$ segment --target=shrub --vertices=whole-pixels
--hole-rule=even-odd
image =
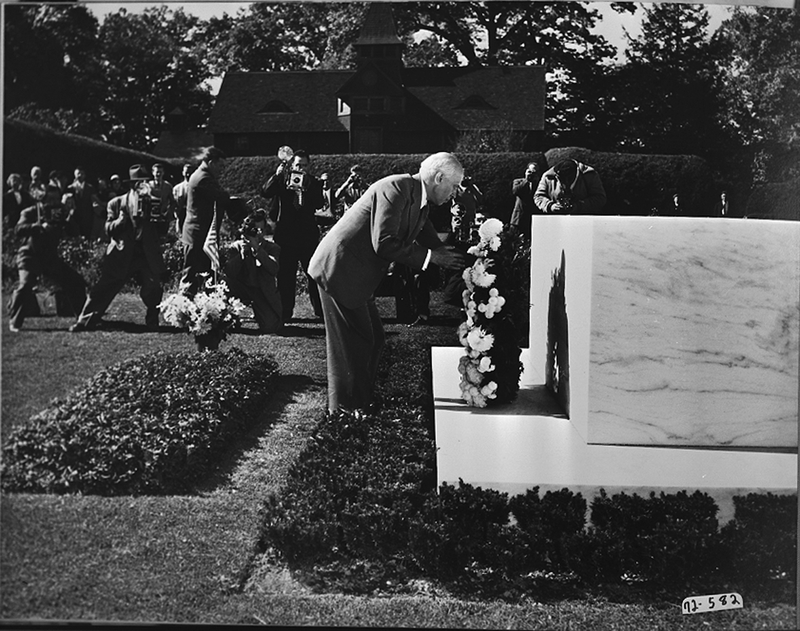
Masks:
[[[543,498],[539,496],[538,485],[524,494],[512,497],[509,503],[510,509],[522,534],[522,548],[516,561],[522,572],[528,572],[546,570],[558,573],[568,573],[578,569],[579,558],[573,558],[579,540],[582,536],[585,528],[587,503],[580,493],[575,494],[566,488],[556,492],[547,491]]]
[[[324,417],[290,472],[286,487],[279,496],[271,496],[266,503],[261,539],[264,548],[274,545],[292,566],[314,573],[316,582],[333,583],[339,588],[357,592],[370,591],[387,580],[408,572],[408,568],[402,570],[410,523],[421,508],[426,487],[431,487],[434,447],[424,428],[420,412],[409,406],[393,408],[389,405],[376,416],[344,411]]]
[[[486,595],[505,591],[507,586],[507,570],[512,564],[513,530],[509,522],[508,494],[467,484],[460,480],[458,487],[445,484],[440,486],[438,495],[429,496],[422,512],[412,523],[410,549],[416,563],[428,576],[453,585],[458,590]]]
[[[751,494],[733,497],[735,511],[734,518],[720,530],[724,549],[724,567],[725,573],[748,586],[763,584],[775,579],[797,580],[796,552],[797,538],[797,495]]]
[[[685,491],[672,495],[650,493],[649,498],[621,493],[609,498],[603,490],[592,502],[591,511],[592,526],[584,542],[584,557],[581,567],[581,575],[588,580],[620,581],[624,578],[643,580],[662,587],[675,587],[707,577],[715,572],[719,558],[716,514],[718,509],[712,497],[698,491],[689,496]]]
[[[56,400],[45,410],[6,437],[0,474],[4,491],[23,492],[88,493],[106,495],[182,492],[207,473],[211,460],[258,415],[271,392],[278,365],[270,356],[250,356],[237,348],[225,352],[168,354],[164,352],[149,354],[117,364],[100,372],[64,400]]]

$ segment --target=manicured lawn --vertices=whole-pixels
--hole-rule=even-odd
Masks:
[[[270,493],[279,490],[287,472],[327,405],[324,326],[310,318],[310,307],[303,299],[299,318],[288,336],[258,336],[251,322],[246,333],[232,335],[223,345],[236,345],[247,351],[273,353],[281,368],[278,393],[246,435],[220,459],[215,474],[190,496],[128,497],[5,495],[0,498],[0,617],[4,620],[106,620],[342,626],[563,629],[770,629],[795,627],[794,607],[751,603],[743,610],[683,617],[676,603],[633,604],[594,598],[545,603],[532,599],[516,604],[455,599],[423,583],[415,595],[374,598],[315,594],[294,579],[275,559],[255,555],[261,501]],[[9,335],[4,314],[2,341],[2,428],[3,434],[108,365],[153,350],[192,348],[189,336],[167,328],[156,334],[143,331],[144,309],[136,295],[118,296],[107,317],[111,327],[101,332],[68,334],[69,319],[50,317],[28,319],[21,334]],[[394,322],[392,301],[382,298],[379,305],[387,319],[387,335],[398,352],[385,358],[382,378],[391,380],[391,371],[405,369],[400,350],[407,343],[455,344],[456,311],[437,302],[434,293],[434,320],[431,326],[412,328]]]

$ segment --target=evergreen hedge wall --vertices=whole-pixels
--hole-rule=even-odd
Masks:
[[[678,191],[688,216],[711,215],[717,194],[711,169],[703,159],[693,156],[641,155],[594,152],[578,148],[560,148],[538,153],[458,154],[466,173],[472,177],[484,194],[483,209],[486,214],[508,222],[514,206],[514,198],[511,192],[512,180],[522,176],[529,161],[537,163],[542,172],[568,156],[592,166],[599,172],[609,198],[604,213],[610,215],[649,215],[654,208],[665,214],[672,201],[672,192]],[[351,166],[356,163],[361,165],[365,179],[371,182],[389,174],[410,172],[415,173],[426,154],[382,154],[378,155],[326,155],[312,156],[312,168],[316,175],[327,172],[335,189],[347,178]],[[223,186],[249,199],[257,199],[261,205],[266,203],[259,195],[259,188],[279,165],[277,157],[237,157],[228,161],[222,179]]]

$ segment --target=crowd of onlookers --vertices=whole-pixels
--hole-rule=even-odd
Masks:
[[[14,231],[17,238],[18,284],[9,306],[12,332],[20,329],[38,278],[45,275],[62,288],[63,299],[78,318],[72,330],[96,329],[110,303],[131,276],[138,275],[147,312],[146,326],[158,330],[159,310],[166,270],[163,260],[164,235],[170,232],[180,239],[185,261],[180,287],[189,294],[196,290],[196,276],[211,270],[211,260],[203,245],[214,220],[219,231],[224,214],[237,226],[239,239],[226,252],[238,267],[228,275],[230,286],[251,288],[250,304],[269,304],[273,314],[257,313],[255,318],[264,332],[278,331],[293,318],[298,270],[307,274],[309,299],[318,319],[323,316],[316,285],[306,271],[321,238],[370,187],[357,163],[353,165],[347,178],[336,187],[326,172],[315,177],[309,153],[300,150],[285,158],[263,184],[260,191],[268,206],[248,214],[247,204],[225,193],[217,179],[226,156],[213,146],[206,151],[199,166],[183,165],[180,182],[174,185],[165,180],[166,165],[157,162],[149,168],[134,164],[125,178],[119,174],[89,182],[85,168],[77,166],[70,177],[55,169],[45,177],[41,167],[33,166],[27,179],[17,172],[9,175],[2,208],[3,232]],[[509,222],[524,235],[530,235],[533,214],[598,214],[606,204],[606,194],[597,170],[569,158],[542,172],[537,163],[529,162],[522,177],[511,182],[515,205]],[[439,205],[428,204],[430,221],[444,244],[469,244],[481,222],[482,191],[466,175],[451,198]],[[398,317],[414,324],[424,324],[429,316],[430,288],[442,279],[435,265],[419,270],[393,263],[380,290],[397,298]],[[109,244],[97,282],[88,295],[83,278],[58,257],[58,243],[62,236],[76,236]],[[683,215],[678,194],[673,195],[673,208],[659,214]],[[715,214],[728,215],[727,197],[723,191]]]

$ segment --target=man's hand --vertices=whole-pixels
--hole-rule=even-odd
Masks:
[[[444,246],[431,250],[431,257],[430,262],[442,268],[447,269],[458,270],[466,268],[469,264],[467,255],[451,246]]]
[[[275,173],[276,175],[280,175],[284,171],[285,167],[285,163],[281,162],[277,168]]]

